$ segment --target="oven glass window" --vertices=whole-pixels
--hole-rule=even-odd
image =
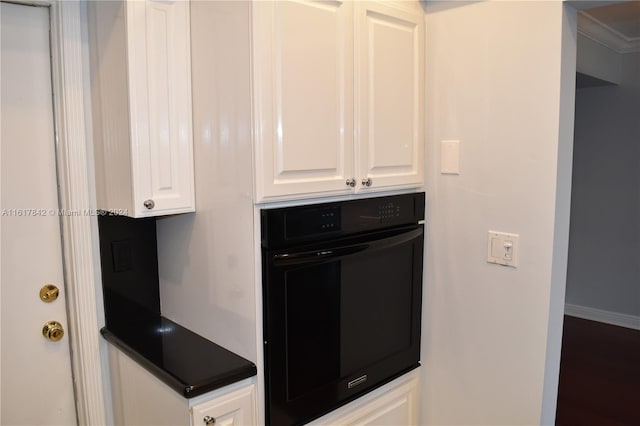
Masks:
[[[284,284],[286,373],[287,380],[287,399],[292,400],[322,386],[364,371],[367,367],[407,348],[412,345],[412,299],[414,280],[414,243],[408,243],[384,250],[368,251],[317,264],[291,266],[283,271]]]

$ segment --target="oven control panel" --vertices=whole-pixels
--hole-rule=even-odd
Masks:
[[[318,240],[405,225],[415,224],[424,218],[425,197],[424,193],[411,193],[391,196],[368,198],[309,205],[262,210],[262,244],[266,247],[275,247],[293,243],[297,241]]]
[[[401,206],[392,202],[388,202],[378,207],[378,215],[380,220],[383,221],[386,219],[389,219],[401,216]]]

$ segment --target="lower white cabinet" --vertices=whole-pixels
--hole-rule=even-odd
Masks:
[[[419,368],[348,404],[308,424],[310,426],[332,425],[347,426],[351,425],[408,426],[418,424],[418,418]]]
[[[189,399],[183,397],[118,349],[109,345],[109,362],[113,404],[114,424],[120,426],[132,425],[139,426],[145,425],[152,426],[191,426],[208,424],[219,426],[257,426],[255,377],[241,381]]]

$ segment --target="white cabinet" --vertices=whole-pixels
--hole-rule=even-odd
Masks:
[[[191,107],[190,26],[189,2],[181,0],[88,1],[94,138],[98,208],[115,211],[134,217],[152,216],[194,211],[193,149]]]
[[[342,407],[308,424],[310,426],[333,425],[347,426],[352,425],[374,425],[383,426],[396,425],[409,426],[418,424],[418,410],[419,374],[417,369]]]
[[[190,399],[184,398],[118,349],[109,344],[108,351],[114,418],[114,424],[125,426],[129,425],[136,426],[148,425],[153,426],[188,426],[205,425],[207,420],[218,426],[257,426],[255,378],[247,379]]]
[[[357,192],[419,187],[423,181],[424,108],[424,14],[418,2],[320,2],[283,1],[279,2],[256,2],[252,5],[254,130],[256,154],[256,197],[258,202],[282,199],[347,194]]]

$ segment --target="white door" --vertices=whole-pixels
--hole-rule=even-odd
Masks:
[[[56,174],[56,163],[52,98],[48,8],[2,3],[0,12],[1,20],[1,198],[1,330],[1,387],[0,424],[5,425],[23,424],[36,425],[72,425],[77,423],[72,382],[68,332],[58,341],[49,341],[43,334],[43,325],[51,320],[67,326],[63,276],[62,255]],[[40,288],[51,283],[60,289],[60,297],[48,303],[40,299]]]

